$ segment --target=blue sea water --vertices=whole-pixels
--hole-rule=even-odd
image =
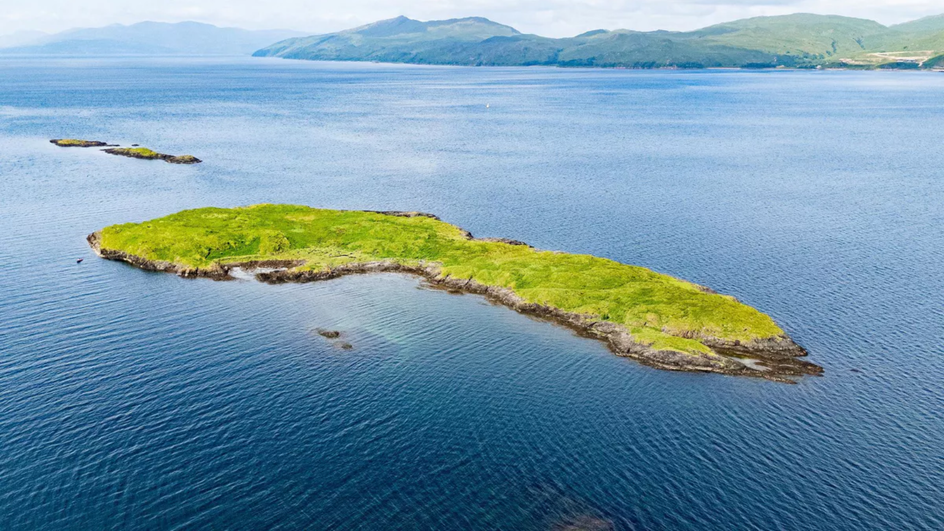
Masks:
[[[944,74],[899,72],[658,72],[524,68],[461,68],[301,62],[263,59],[1,59],[0,69],[0,530],[168,529],[943,529],[944,519]],[[361,276],[314,284],[269,286],[252,281],[213,282],[145,272],[94,257],[83,237],[106,224],[143,220],[194,207],[261,203],[285,202],[335,208],[430,211],[480,236],[508,236],[544,248],[600,255],[678,276],[736,296],[772,315],[827,371],[793,386],[752,379],[658,371],[612,355],[602,344],[473,297],[428,290],[415,278],[395,275]],[[92,149],[61,149],[47,142],[58,137],[89,138],[195,155],[205,161],[192,167],[113,157]],[[355,349],[346,352],[312,332],[319,327],[341,329]]]

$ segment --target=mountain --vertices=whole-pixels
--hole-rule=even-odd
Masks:
[[[944,14],[926,17],[914,21],[898,24],[889,28],[897,31],[921,33],[937,33],[944,32]]]
[[[10,47],[27,45],[38,40],[43,37],[48,36],[46,33],[38,31],[18,31],[11,34],[0,35],[0,48],[5,48]]]
[[[289,39],[279,42],[265,49],[267,53],[256,52],[256,56],[269,55],[299,59],[338,60],[368,60],[394,62],[438,62],[466,44],[479,44],[493,37],[507,37],[521,35],[514,29],[479,17],[426,22],[416,21],[403,16],[332,34]]]
[[[1,53],[29,54],[84,55],[116,54],[207,55],[248,55],[260,47],[277,40],[303,35],[304,33],[285,30],[254,31],[235,28],[224,28],[196,22],[165,23],[155,22],[142,22],[131,25],[114,25],[98,28],[75,29],[52,35],[40,37],[25,45],[3,49]]]
[[[887,31],[886,27],[874,21],[847,17],[804,14],[795,14],[783,16],[751,18],[717,25],[693,32],[699,38],[711,42],[742,48],[763,51],[776,54],[788,54],[801,57],[830,56],[856,54],[867,48],[869,38]]]
[[[880,45],[884,51],[901,50],[931,50],[939,52],[944,51],[944,15],[927,17],[910,22],[891,26],[888,33],[884,35]]]
[[[573,66],[619,66],[627,63],[684,61],[704,58],[703,50],[707,49],[711,64],[720,66],[729,63],[728,54],[749,56],[750,60],[773,60],[769,54],[734,51],[722,46],[694,46],[669,40],[661,34],[619,31],[615,32],[597,31],[566,39],[555,39],[522,34],[513,28],[479,17],[423,22],[403,17],[392,19],[332,34],[290,39],[272,45],[256,52],[255,56],[271,56],[296,59],[369,61],[432,64],[511,65],[567,64]]]
[[[689,32],[608,30],[595,30],[572,37],[555,39],[521,33],[513,28],[480,17],[424,22],[401,17],[335,33],[284,40],[256,51],[253,56],[316,60],[370,61],[425,64],[594,66],[640,68],[676,67],[681,68],[721,67],[810,67],[825,66],[855,68],[895,67],[915,69],[931,58],[944,53],[944,15],[889,27],[870,20],[830,15],[795,14],[782,16],[750,18],[712,26]]]

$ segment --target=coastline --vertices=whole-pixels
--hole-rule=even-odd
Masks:
[[[550,306],[528,302],[507,288],[486,285],[469,278],[455,278],[442,274],[439,264],[423,262],[417,265],[406,265],[393,260],[354,262],[318,270],[292,270],[304,264],[304,260],[260,260],[214,264],[207,268],[192,268],[166,261],[152,260],[118,250],[101,248],[101,232],[94,232],[86,237],[90,246],[100,258],[128,263],[143,270],[170,273],[186,278],[208,278],[214,280],[231,280],[230,271],[237,268],[249,271],[264,269],[254,275],[257,280],[270,284],[318,282],[355,274],[398,273],[420,277],[431,287],[455,293],[465,293],[479,295],[496,304],[567,327],[582,336],[603,341],[615,355],[633,359],[644,365],[665,370],[714,373],[762,378],[783,383],[796,383],[791,377],[823,374],[823,368],[802,359],[808,352],[786,335],[742,342],[701,336],[697,337],[712,352],[688,353],[671,350],[659,350],[646,343],[636,340],[625,326]],[[371,211],[380,214],[402,217],[427,217],[439,220],[435,215],[417,212]],[[485,241],[501,241],[513,245],[528,245],[523,242],[501,239],[481,238]],[[462,230],[465,238],[476,240],[468,231]],[[737,358],[749,358],[748,364]]]
[[[715,72],[731,72],[735,71],[748,72],[823,72],[827,71],[856,72],[909,72],[944,73],[944,67],[923,68],[909,68],[850,65],[851,66],[840,66],[833,64],[816,65],[803,67],[781,65],[765,67],[725,66],[709,66],[695,67],[665,66],[642,67],[621,65],[617,66],[562,64],[489,64],[439,63],[401,61],[383,61],[372,59],[306,59],[293,57],[261,56],[251,55],[252,60],[260,59],[336,63],[372,64],[381,65],[427,67],[438,67],[483,69],[522,68],[537,69],[542,68],[568,70],[600,70],[604,71],[617,70],[646,71]]]

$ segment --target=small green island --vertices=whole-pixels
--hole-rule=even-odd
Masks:
[[[100,141],[76,139],[51,139],[50,143],[54,144],[60,147],[80,147],[84,148],[91,147],[108,147],[112,146],[104,142]]]
[[[183,155],[177,156],[160,153],[144,147],[121,148],[120,147],[102,150],[108,154],[148,160],[163,160],[166,162],[176,164],[195,164],[203,161],[191,155]]]
[[[431,286],[451,291],[479,294],[496,303],[570,327],[585,336],[603,340],[614,353],[661,369],[711,372],[793,382],[790,377],[821,374],[823,368],[800,359],[807,354],[769,316],[733,298],[695,284],[644,268],[594,256],[539,250],[514,240],[474,237],[466,231],[425,213],[324,210],[305,206],[264,204],[237,208],[203,208],[184,211],[150,221],[112,225],[88,236],[89,245],[103,258],[127,262],[143,269],[225,281],[235,267],[256,272],[256,279],[270,283],[321,281],[357,273],[400,272],[424,277]]]

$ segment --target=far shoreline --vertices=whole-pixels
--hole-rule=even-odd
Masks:
[[[250,55],[195,55],[173,54],[161,55],[139,54],[106,54],[98,55],[76,54],[0,54],[0,60],[60,60],[64,59],[93,61],[110,60],[167,60],[171,59],[182,60],[206,61],[219,60],[221,64],[229,60],[238,60],[242,63],[249,64],[256,62],[287,62],[291,64],[360,65],[388,66],[393,67],[487,69],[501,70],[524,69],[541,69],[567,71],[622,71],[645,72],[682,72],[687,73],[710,72],[900,72],[944,73],[944,68],[846,68],[838,67],[804,68],[781,66],[768,68],[720,67],[687,68],[671,67],[636,68],[623,66],[598,66],[536,65],[480,65],[458,64],[438,64],[357,60],[312,60],[274,57],[258,57]]]

